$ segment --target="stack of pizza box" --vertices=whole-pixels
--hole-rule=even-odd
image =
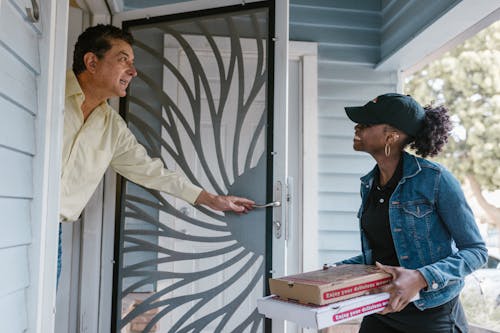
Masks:
[[[305,328],[319,329],[334,325],[380,311],[388,304],[389,293],[381,293],[369,294],[376,289],[392,281],[391,275],[371,265],[355,265],[347,264],[330,267],[326,266],[320,270],[277,278],[271,278],[269,282],[271,295],[258,300],[258,310],[268,318],[292,321]]]

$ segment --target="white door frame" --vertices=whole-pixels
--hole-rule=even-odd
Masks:
[[[33,160],[33,186],[34,190],[31,211],[31,242],[29,250],[30,268],[30,285],[26,294],[28,310],[28,332],[53,332],[55,322],[56,282],[56,268],[59,210],[60,177],[62,142],[62,130],[65,89],[65,63],[66,65],[68,3],[64,1],[49,0],[39,3],[40,18],[37,23],[32,24],[32,28],[40,32],[39,47],[40,73],[37,79],[38,93],[38,111],[36,119],[36,129],[35,140],[37,152]],[[17,4],[22,12],[26,11],[21,4]]]
[[[292,222],[295,218],[298,222],[296,230],[300,233],[298,243],[291,243],[287,245],[288,251],[293,251],[297,247],[299,258],[296,271],[292,269],[287,270],[287,274],[291,274],[318,269],[318,208],[317,204],[318,190],[318,122],[317,107],[318,103],[317,78],[318,47],[316,42],[307,42],[289,41],[289,61],[299,61],[299,89],[298,126],[300,135],[299,142],[299,156],[295,159],[289,159],[289,165],[299,165],[299,174],[288,176],[298,180],[294,184],[295,189],[291,192],[300,197],[298,202],[294,204],[299,206],[294,210],[298,216],[292,216]],[[290,122],[290,127],[295,126]]]

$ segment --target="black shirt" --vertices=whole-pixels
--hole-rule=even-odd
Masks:
[[[397,257],[390,228],[389,217],[389,201],[391,196],[402,177],[403,169],[403,159],[401,158],[392,177],[385,186],[380,186],[380,172],[377,165],[375,171],[373,184],[368,196],[361,219],[361,227],[364,231],[368,239],[372,251],[373,260],[386,265],[399,266],[399,262]]]

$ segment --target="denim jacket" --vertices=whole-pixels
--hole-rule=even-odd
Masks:
[[[484,265],[487,259],[487,251],[477,226],[472,212],[466,201],[459,183],[452,174],[439,164],[403,152],[403,176],[390,198],[389,209],[390,226],[396,252],[401,267],[419,270],[427,282],[428,287],[420,291],[420,299],[413,303],[421,310],[438,306],[451,300],[459,294],[463,286],[465,276]],[[372,251],[366,235],[361,231],[362,254],[341,262],[345,263],[374,264],[371,253]],[[374,170],[361,178],[361,193],[362,203],[357,217],[360,218],[373,182]]]

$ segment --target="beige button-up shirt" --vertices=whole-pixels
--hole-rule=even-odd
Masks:
[[[119,114],[106,103],[99,105],[84,122],[81,106],[84,100],[84,95],[74,73],[70,69],[66,77],[66,92],[62,160],[60,216],[62,221],[73,221],[78,218],[105,173],[109,165],[119,174],[136,183],[145,187],[162,191],[175,196],[193,204],[202,190],[188,181],[185,177],[175,172],[166,170],[160,159],[149,157],[144,147],[139,144]]]

